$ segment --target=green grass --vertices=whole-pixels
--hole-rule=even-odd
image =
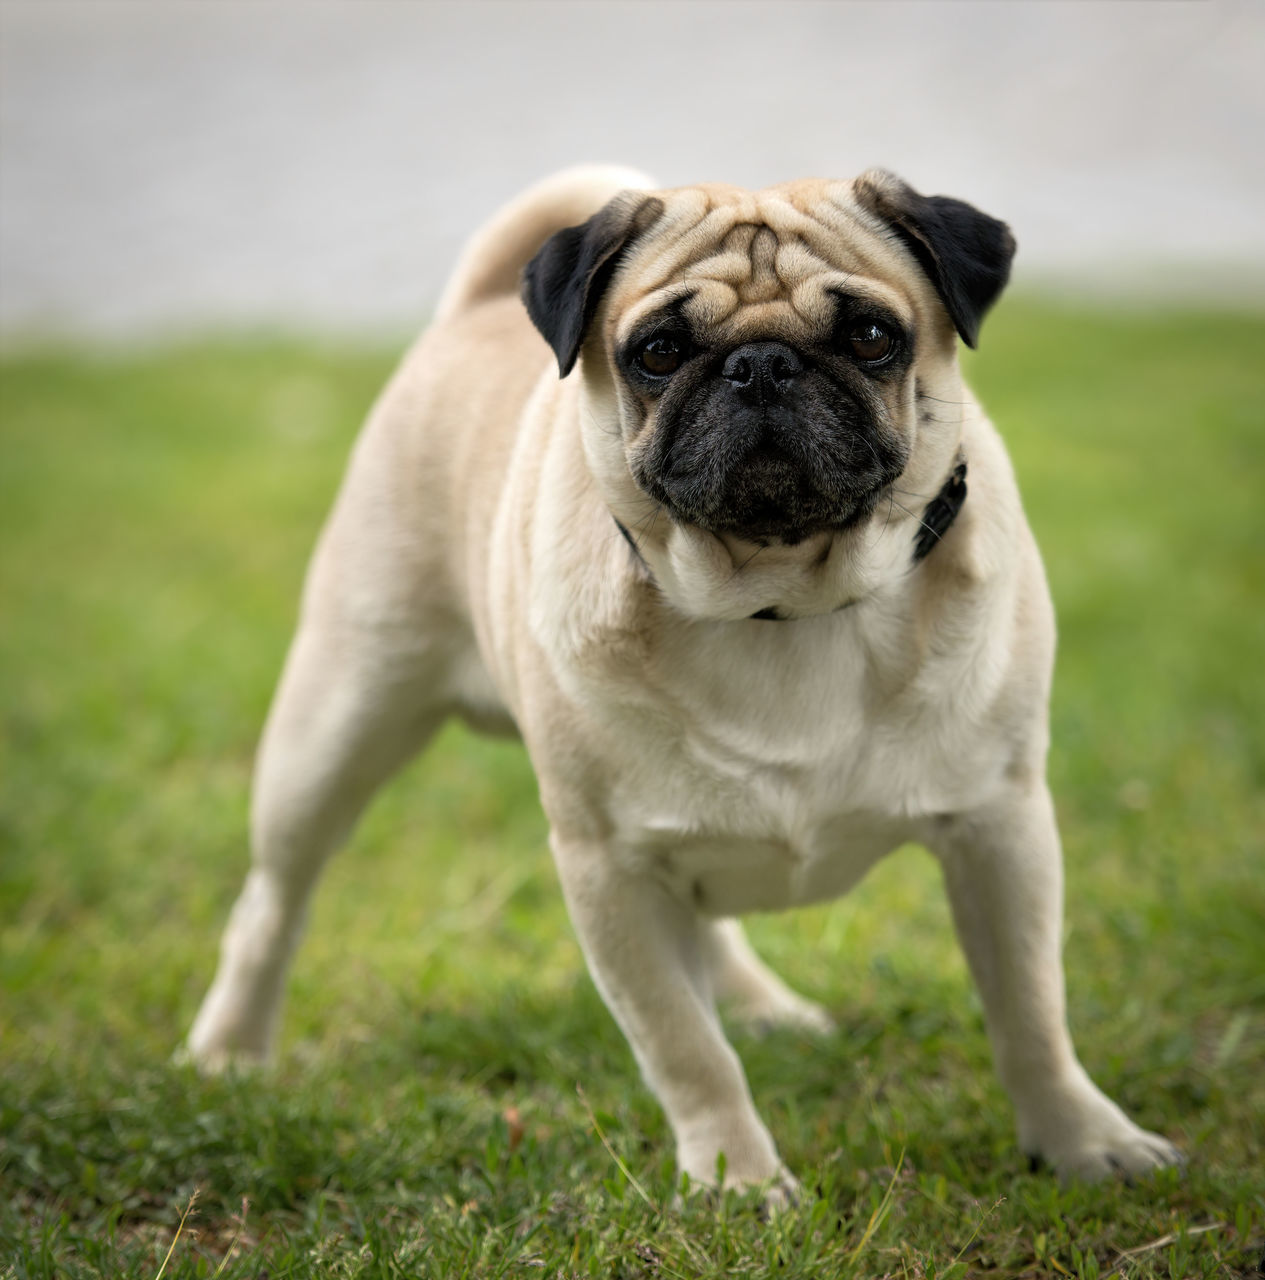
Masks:
[[[190,1196],[199,1194],[163,1272],[166,1277],[617,1276],[1219,1276],[1248,1274],[1265,1246],[1265,438],[1265,319],[1195,314],[1105,315],[1017,302],[1000,308],[967,372],[1007,436],[1050,574],[1062,627],[1050,765],[1067,847],[1069,1008],[1083,1060],[1135,1117],[1181,1142],[1190,1165],[1131,1186],[1063,1187],[1023,1166],[931,859],[905,849],[839,904],[751,922],[756,944],[782,974],[837,1013],[841,1031],[822,1044],[783,1035],[738,1041],[758,1104],[809,1193],[800,1207],[768,1223],[740,1202],[672,1204],[671,1144],[663,1120],[586,976],[549,863],[532,774],[520,749],[451,730],[383,795],[323,885],[293,979],[279,1066],[258,1078],[205,1080],[168,1062],[210,977],[218,934],[243,872],[248,766],[295,612],[301,570],[360,418],[391,365],[391,354],[272,342],[211,343],[109,358],[57,353],[12,356],[3,366],[0,468],[0,1277],[158,1276]]]

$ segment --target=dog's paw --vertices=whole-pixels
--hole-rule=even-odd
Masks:
[[[1113,1177],[1131,1179],[1161,1168],[1181,1164],[1184,1158],[1178,1148],[1163,1136],[1146,1131],[1128,1119],[1117,1105],[1093,1088],[1066,1100],[1043,1115],[1039,1124],[1022,1137],[1022,1145],[1036,1163],[1048,1165],[1062,1181],[1095,1181]]]
[[[700,1125],[677,1144],[677,1167],[687,1177],[690,1190],[713,1195],[720,1191],[750,1194],[763,1213],[776,1213],[796,1202],[800,1185],[783,1163],[768,1131],[753,1112],[747,1116],[729,1117],[725,1120],[717,1113],[706,1116]]]
[[[1035,1154],[1034,1159],[1049,1165],[1062,1181],[1096,1181],[1112,1177],[1122,1177],[1129,1180],[1160,1168],[1183,1164],[1183,1156],[1174,1144],[1162,1136],[1129,1124],[1127,1131],[1117,1132],[1074,1145],[1070,1144]]]
[[[799,1203],[803,1195],[802,1187],[798,1180],[783,1166],[776,1180],[759,1188],[761,1210],[764,1215],[772,1216],[791,1208]]]
[[[836,1024],[823,1006],[791,992],[779,992],[761,996],[757,999],[748,998],[732,1002],[727,1011],[734,1022],[756,1034],[763,1035],[780,1028],[784,1028],[818,1036],[828,1036],[836,1030]]]
[[[724,1192],[733,1192],[743,1197],[762,1218],[771,1218],[797,1205],[802,1197],[801,1185],[785,1166],[780,1166],[776,1174],[771,1177],[755,1181],[733,1178],[726,1172],[722,1188],[717,1187],[714,1177],[707,1180],[682,1179],[683,1184],[673,1201],[673,1207],[679,1211],[689,1203],[701,1203],[715,1207]]]
[[[199,1042],[192,1037],[176,1049],[172,1056],[172,1064],[179,1067],[192,1067],[202,1076],[217,1076],[235,1074],[245,1074],[262,1069],[267,1065],[268,1055],[265,1051],[206,1042]]]

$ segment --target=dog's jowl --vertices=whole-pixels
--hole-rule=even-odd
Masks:
[[[537,773],[562,888],[593,978],[670,1120],[681,1170],[706,1184],[722,1162],[728,1186],[761,1185],[775,1202],[794,1190],[715,1012],[719,1000],[741,1018],[814,1030],[830,1026],[825,1011],[788,989],[747,946],[736,915],[818,901],[846,892],[883,853],[918,840],[941,861],[960,938],[981,993],[998,1071],[1015,1107],[1020,1145],[1067,1177],[1140,1172],[1178,1158],[1168,1141],[1139,1129],[1092,1082],[1076,1058],[1066,1026],[1061,958],[1061,855],[1044,769],[1054,631],[1048,589],[1002,442],[959,376],[958,339],[970,345],[1008,277],[1014,242],[1006,225],[953,198],[923,196],[881,170],[848,182],[802,181],[754,193],[718,184],[660,191],[635,172],[590,168],[563,173],[526,192],[472,237],[430,327],[405,360],[367,422],[309,571],[299,626],[266,727],[254,780],[251,869],[224,938],[219,970],[190,1035],[190,1053],[205,1066],[269,1052],[289,962],[317,875],[379,785],[451,715],[521,733]]]

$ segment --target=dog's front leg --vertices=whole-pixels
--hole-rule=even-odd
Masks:
[[[676,1140],[678,1166],[696,1183],[715,1185],[718,1157],[724,1155],[724,1186],[738,1188],[767,1184],[767,1198],[775,1204],[793,1194],[795,1183],[781,1162],[771,1136],[757,1114],[739,1059],[723,1035],[712,997],[703,948],[702,925],[691,905],[680,901],[653,878],[620,869],[609,849],[599,844],[565,841],[554,834],[553,846],[568,907],[594,981],[633,1049],[644,1078],[663,1106]]]
[[[1062,1177],[1100,1177],[1116,1172],[1132,1174],[1177,1161],[1180,1153],[1166,1139],[1138,1128],[1093,1083],[1076,1057],[1067,1026],[1061,948],[1062,912],[1062,859],[1052,803],[1044,782],[1013,791],[986,809],[939,821],[926,838],[943,865],[959,937],[980,990],[998,1072],[1016,1108],[1020,1143],[1028,1154],[1045,1159]]]

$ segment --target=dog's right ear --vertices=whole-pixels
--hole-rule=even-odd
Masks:
[[[587,329],[624,250],[663,213],[663,201],[640,192],[624,191],[585,222],[553,234],[523,271],[522,294],[528,315],[556,354],[561,378],[567,376],[575,366]]]

